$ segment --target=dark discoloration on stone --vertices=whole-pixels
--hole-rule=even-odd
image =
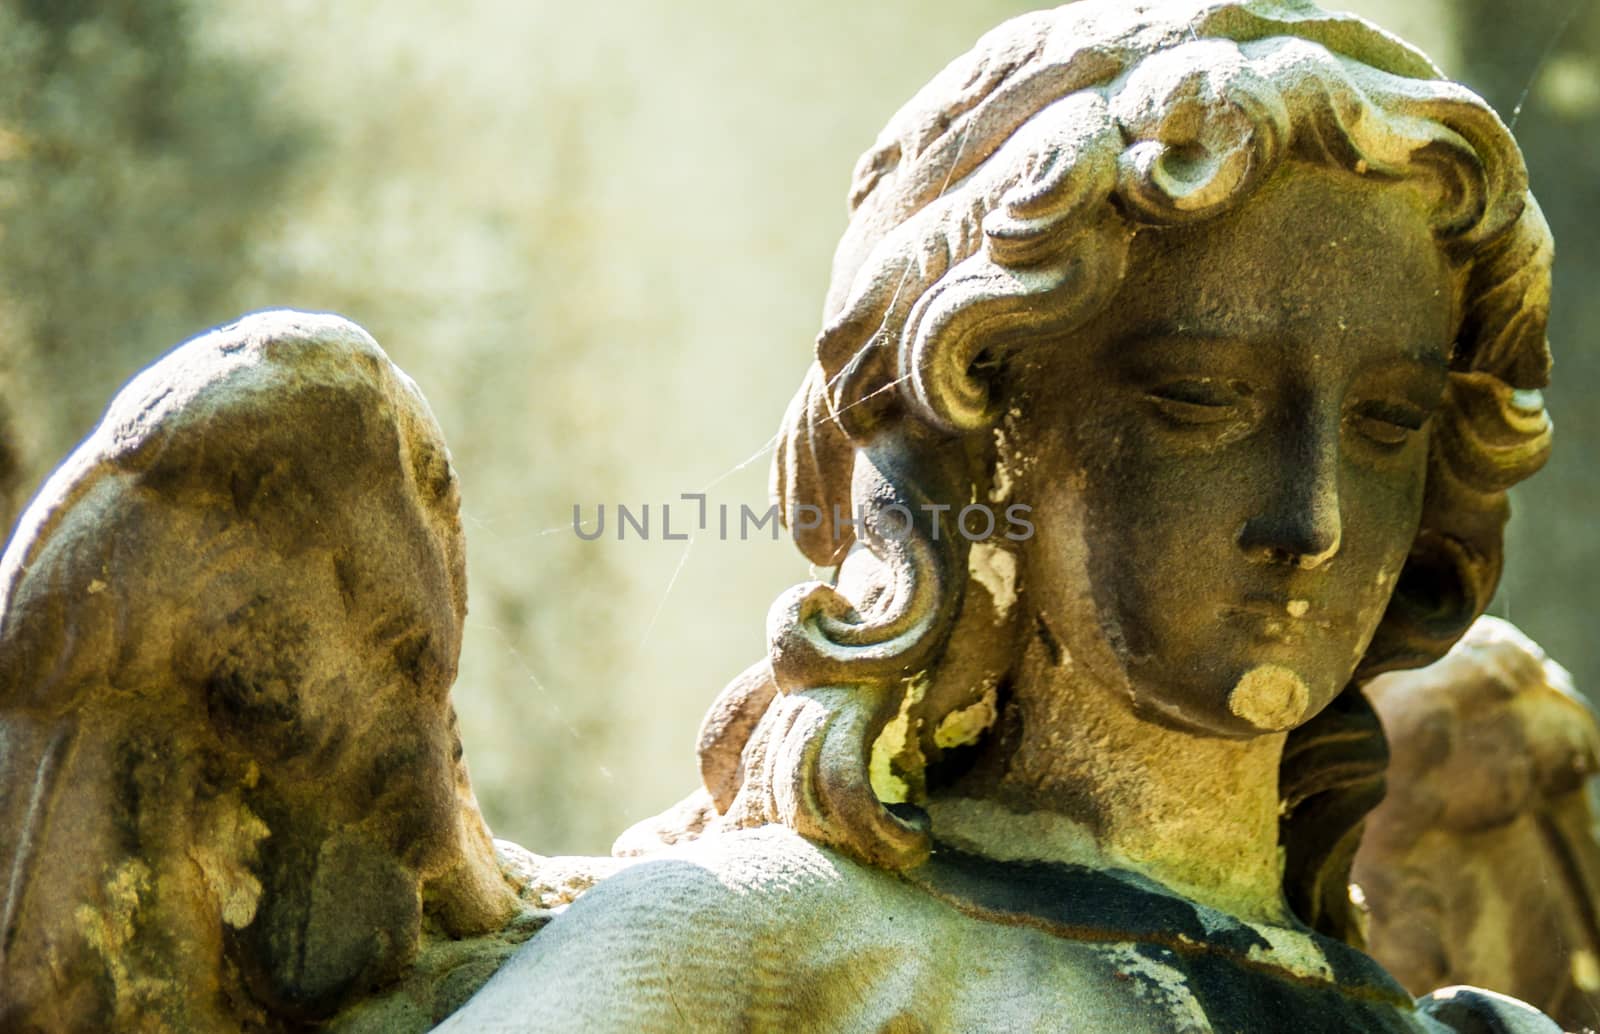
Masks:
[[[1008,22],[910,102],[862,162],[814,362],[777,439],[774,488],[789,515],[813,507],[824,520],[792,529],[803,553],[838,576],[795,588],[772,609],[768,655],[718,698],[699,742],[705,788],[621,849],[707,835],[707,865],[646,863],[567,913],[521,958],[559,993],[548,1009],[495,1012],[493,996],[470,1007],[488,1027],[647,1029],[745,1029],[805,1011],[849,1029],[939,1028],[948,1006],[985,1019],[1071,1012],[1078,1027],[1247,1032],[1427,1030],[1407,995],[1369,959],[1287,916],[1285,897],[1321,932],[1350,933],[1345,865],[1374,787],[1371,716],[1351,705],[1360,679],[1439,656],[1488,604],[1499,568],[1506,490],[1541,465],[1551,439],[1542,404],[1550,246],[1514,143],[1492,112],[1391,36],[1293,0],[1102,1]],[[445,1016],[544,918],[526,907],[569,903],[598,872],[542,894],[540,865],[498,861],[471,794],[449,698],[467,600],[456,482],[439,432],[415,388],[360,330],[333,317],[258,315],[184,346],[133,382],[27,512],[0,568],[0,821],[22,833],[0,847],[2,1026],[160,1030],[416,1030]],[[1543,1020],[1476,996],[1435,997],[1424,1009],[1459,1030],[1541,1031]],[[1035,511],[1028,537],[973,545],[952,510],[1015,497]],[[850,908],[876,909],[870,936],[815,937],[817,980],[798,988],[770,931],[844,931]],[[928,951],[946,933],[1005,957],[986,972]],[[765,853],[738,857],[730,838],[781,822]],[[710,951],[722,931],[761,952]],[[1356,718],[1325,736],[1314,715]]]
[[[1294,972],[1271,960],[1272,944],[1259,929],[1191,902],[1132,873],[1051,863],[999,862],[940,845],[926,864],[905,877],[959,910],[994,921],[1031,926],[1071,940],[1111,943],[1133,941],[1139,955],[1183,976],[1184,986],[1197,998],[1214,1029],[1235,1034],[1280,1034],[1291,1016],[1294,1031],[1309,1034],[1347,1034],[1352,1031],[1401,1033],[1418,1031],[1410,995],[1371,958],[1345,944],[1301,928],[1289,931],[1314,945],[1331,970],[1331,979]],[[1142,980],[1140,974],[1118,973],[1117,979]]]
[[[1064,651],[1059,641],[1051,630],[1043,615],[1035,614],[1035,621],[1036,632],[1040,641],[1044,646],[1051,660],[1052,664],[1058,667],[1062,665],[1066,659]]]
[[[457,938],[496,929],[519,910],[475,809],[448,700],[465,608],[463,549],[449,457],[421,395],[360,330],[335,318],[280,313],[257,316],[183,346],[132,383],[35,501],[0,565],[0,780],[6,825],[23,830],[21,846],[0,844],[0,896],[9,925],[0,968],[0,1026],[81,1029],[91,1023],[138,1030],[278,1029],[322,1019],[408,973],[425,945],[424,906]],[[51,974],[81,974],[62,996]]]
[[[1119,922],[1195,964],[1205,1002],[1175,1001],[1189,1029],[1358,1027],[1373,967],[1349,951],[1319,965],[1320,990],[1265,996],[1282,1015],[1255,1014],[1226,988],[1241,960],[1286,973],[1282,945],[1254,943],[1245,925],[1201,922],[1201,907],[1286,929],[1286,901],[1323,934],[1360,937],[1346,878],[1363,815],[1381,790],[1381,732],[1358,697],[1362,680],[1440,657],[1487,607],[1499,572],[1507,489],[1542,466],[1552,438],[1542,401],[1552,246],[1515,143],[1495,113],[1408,47],[1365,23],[1299,2],[1199,0],[1136,4],[1087,1],[1016,19],[992,32],[909,101],[861,160],[813,362],[781,426],[772,478],[799,550],[837,575],[794,587],[768,615],[768,657],[779,689],[750,733],[701,741],[701,768],[720,814],[708,823],[690,807],[664,816],[659,838],[781,825],[879,871],[942,874],[950,901],[1023,909],[1037,870],[951,874],[927,859],[935,837],[985,856],[1136,870],[1174,895],[1142,901],[1097,885],[1054,928],[1091,941]],[[953,533],[950,508],[1014,500],[1030,505],[1032,536],[974,544]],[[942,766],[946,728],[980,755],[960,772]],[[798,519],[805,509],[862,515],[850,528]],[[1398,1014],[1411,1010],[1391,982],[1376,1001]],[[547,953],[538,972],[556,982],[574,976]],[[932,827],[910,822],[900,800],[925,805]],[[1026,914],[1045,924],[1053,906],[1040,897]],[[957,977],[939,990],[955,999],[972,989]]]

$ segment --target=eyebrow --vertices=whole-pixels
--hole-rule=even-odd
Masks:
[[[1185,328],[1165,324],[1137,328],[1116,338],[1113,343],[1116,348],[1130,350],[1176,348],[1240,353],[1270,346],[1266,340]],[[1441,346],[1425,345],[1400,348],[1392,359],[1384,361],[1385,365],[1393,363],[1409,363],[1423,368],[1432,373],[1448,373],[1454,342]]]
[[[1246,350],[1262,346],[1265,342],[1256,341],[1230,334],[1220,334],[1165,325],[1141,327],[1117,338],[1117,344],[1126,347],[1188,346],[1210,349],[1225,349]]]

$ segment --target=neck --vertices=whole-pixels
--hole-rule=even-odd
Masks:
[[[1008,704],[972,770],[929,802],[937,836],[963,849],[1005,860],[1032,859],[1128,870],[1142,874],[1199,903],[1257,922],[1281,923],[1287,920],[1277,839],[1279,805],[1278,771],[1286,734],[1278,733],[1242,740],[1200,735],[1171,728],[1134,714],[1124,694],[1100,684],[1078,664],[1057,665],[1033,642],[1016,677]]]

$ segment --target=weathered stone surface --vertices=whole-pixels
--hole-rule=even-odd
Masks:
[[[29,508],[0,566],[0,810],[8,834],[0,843],[0,1025],[10,1029],[217,1030],[328,1016],[353,997],[402,976],[432,933],[458,937],[500,928],[520,908],[474,805],[448,700],[465,606],[463,550],[450,457],[421,395],[360,329],[334,317],[275,312],[251,317],[185,345],[135,379]]]
[[[1452,989],[1418,1001],[1337,939],[1360,939],[1346,883],[1364,816],[1382,794],[1384,739],[1359,684],[1442,656],[1484,610],[1498,577],[1506,488],[1538,469],[1550,445],[1542,401],[1550,245],[1514,144],[1493,112],[1403,44],[1359,22],[1297,3],[1086,3],[1020,19],[996,30],[913,98],[859,164],[814,365],[783,424],[773,481],[786,514],[808,506],[832,519],[791,523],[801,551],[838,577],[795,588],[769,614],[769,652],[714,703],[700,737],[702,790],[617,843],[639,861],[553,921],[448,1025],[453,1030],[668,1029],[686,1022],[709,1029],[1554,1030],[1534,1009],[1489,993]],[[977,504],[1029,507],[1029,534],[973,542],[959,512]]]
[[[1529,1031],[1556,1029],[1532,1008],[1488,992],[1452,988],[1418,1000],[1361,952],[1346,880],[1364,816],[1381,794],[1384,742],[1360,684],[1443,656],[1486,607],[1498,578],[1507,489],[1544,462],[1550,243],[1513,141],[1492,111],[1410,48],[1364,23],[1291,0],[1089,1],[1002,25],[910,101],[859,164],[816,359],[781,428],[773,485],[803,554],[833,575],[786,592],[768,614],[769,650],[714,703],[698,743],[703,786],[679,807],[623,834],[616,859],[545,859],[490,839],[474,804],[448,702],[465,607],[460,526],[448,454],[419,394],[362,332],[335,318],[267,313],[187,344],[135,381],[30,509],[0,565],[0,819],[20,834],[0,847],[0,1020],[19,1028],[424,1030],[464,1030]]]
[[[1370,912],[1369,942],[1372,953],[1414,993],[1446,984],[1478,984],[1533,1002],[1572,1031],[1594,1026],[1600,1011],[1600,849],[1587,787],[1600,767],[1600,728],[1563,669],[1511,625],[1484,617],[1443,660],[1422,670],[1384,675],[1366,687],[1387,729],[1392,754],[1388,797],[1372,815],[1352,874]]]

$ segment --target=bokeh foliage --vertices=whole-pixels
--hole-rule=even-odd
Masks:
[[[807,363],[851,166],[892,110],[987,27],[1030,6],[1020,0],[823,0],[809,5],[681,5],[655,0],[589,5],[282,0],[15,0],[0,3],[0,507],[0,517],[87,431],[120,383],[179,340],[249,310],[275,305],[342,311],[365,325],[424,389],[443,424],[463,480],[472,608],[456,697],[478,793],[496,831],[544,851],[602,851],[622,825],[671,803],[693,784],[693,729],[715,691],[762,650],[765,607],[806,569],[784,542],[579,542],[569,529],[572,505],[660,503],[709,486],[712,504],[763,503],[767,440]],[[1518,492],[1504,588],[1494,607],[1544,642],[1589,691],[1600,685],[1600,650],[1589,631],[1600,542],[1589,530],[1600,496],[1588,459],[1600,444],[1600,364],[1584,337],[1600,318],[1600,294],[1584,288],[1600,271],[1600,2],[1533,0],[1509,8],[1482,0],[1357,0],[1352,6],[1417,42],[1509,116],[1522,97],[1517,131],[1558,242],[1552,401],[1559,441],[1550,469]]]
[[[9,398],[28,478],[91,426],[111,394],[130,373],[183,337],[235,314],[237,281],[251,262],[250,242],[263,229],[311,138],[309,124],[262,104],[261,69],[200,54],[194,44],[195,11],[183,0],[23,0],[0,7],[0,303]]]

